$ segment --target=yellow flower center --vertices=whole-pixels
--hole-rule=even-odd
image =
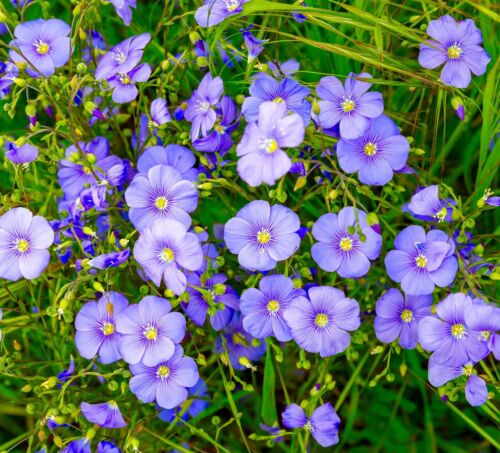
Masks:
[[[456,44],[455,44],[447,48],[448,56],[451,59],[455,59],[459,58],[462,52],[462,48],[460,47]]]
[[[402,321],[407,323],[411,322],[413,318],[413,314],[411,310],[405,309],[404,309],[401,314],[400,316]]]
[[[257,233],[257,241],[261,244],[266,244],[271,240],[271,236],[270,234],[267,230],[263,229]]]
[[[451,335],[460,340],[464,338],[466,334],[466,330],[463,324],[459,323],[458,324],[454,324],[451,328]]]
[[[37,44],[34,46],[36,46],[36,50],[40,55],[44,55],[49,52],[49,48],[50,49],[48,44],[40,40],[39,40]]]
[[[24,253],[28,250],[29,246],[29,242],[24,239],[18,239],[16,242],[16,248],[19,252]]]
[[[377,150],[377,145],[373,143],[370,142],[365,145],[363,150],[364,150],[365,155],[370,156],[372,156],[376,154]]]
[[[220,134],[223,134],[225,131],[225,127],[220,124],[218,124],[214,126],[215,131]]]
[[[353,245],[353,243],[352,239],[348,237],[345,237],[340,240],[339,245],[341,249],[342,250],[346,252],[351,250]]]
[[[462,370],[464,375],[467,376],[471,376],[471,375],[473,372],[473,365],[469,364],[463,366]]]
[[[101,330],[105,336],[108,336],[113,334],[115,330],[115,328],[114,324],[107,322],[105,322],[102,327]]]
[[[447,214],[447,210],[446,207],[442,207],[435,215],[435,218],[440,222],[444,221],[444,218],[445,220]]]
[[[123,85],[127,85],[131,83],[131,80],[129,76],[125,74],[120,74],[122,75],[119,75],[120,80]]]
[[[162,379],[164,379],[168,377],[170,373],[170,368],[164,365],[162,365],[158,367],[157,372],[157,376],[161,378]]]
[[[160,197],[157,197],[154,203],[155,207],[158,209],[163,210],[167,208],[168,204],[168,200],[164,197],[162,196],[158,196]]]
[[[315,319],[315,323],[318,327],[323,328],[327,326],[329,322],[328,316],[327,315],[323,313],[320,313],[316,315]]]
[[[417,266],[421,268],[425,268],[427,265],[427,259],[424,255],[420,254],[415,258],[415,262]]]
[[[228,12],[232,12],[236,10],[239,6],[239,4],[238,0],[226,0],[226,8]]]
[[[278,311],[280,307],[280,305],[278,301],[276,300],[270,300],[267,305],[267,310],[272,313],[274,313]]]
[[[166,262],[170,262],[174,260],[174,253],[172,249],[168,248],[164,248],[161,253],[160,256],[161,259]]]
[[[147,340],[153,341],[157,339],[158,333],[156,328],[152,326],[148,326],[143,332],[143,334]]]
[[[271,154],[275,152],[279,149],[278,142],[274,139],[267,139],[263,141],[262,145],[262,149],[264,149],[267,153]]]
[[[346,113],[351,111],[354,110],[355,106],[355,104],[352,100],[348,99],[345,99],[341,104],[341,106],[344,112],[346,112]]]
[[[273,103],[275,103],[284,104],[285,102],[286,101],[282,98],[278,96],[279,97],[277,97],[273,99]]]

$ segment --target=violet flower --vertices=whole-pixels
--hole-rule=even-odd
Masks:
[[[109,85],[113,88],[112,98],[115,103],[125,103],[133,101],[138,95],[138,90],[135,84],[137,82],[146,82],[149,78],[151,74],[151,67],[147,64],[141,64],[126,73],[119,73],[110,77],[108,80]]]
[[[64,22],[58,19],[51,19],[47,20],[39,19],[18,24],[14,31],[14,40],[8,45],[12,48],[9,52],[10,59],[15,63],[19,63],[23,62],[28,64],[27,73],[33,77],[37,77],[41,75],[47,77],[55,73],[55,69],[64,66],[68,61],[71,53],[70,46],[70,39],[68,36],[70,32],[70,27]]]
[[[147,32],[127,39],[113,47],[100,61],[96,69],[95,76],[96,80],[108,79],[119,74],[128,74],[132,69],[138,65],[142,57],[145,46],[149,43],[151,37]]]
[[[432,357],[440,363],[452,365],[462,365],[470,361],[475,363],[483,359],[489,352],[486,343],[481,340],[481,332],[473,330],[466,322],[465,317],[466,310],[473,306],[471,298],[462,293],[455,293],[448,296],[436,306],[437,316],[428,316],[422,319],[419,324],[419,341],[423,348],[433,353]]]
[[[205,138],[215,123],[216,119],[216,115],[215,111],[212,107],[216,105],[219,101],[224,89],[222,79],[219,77],[212,78],[211,74],[207,73],[202,80],[196,90],[194,90],[187,107],[185,114],[185,119],[192,123],[191,130],[191,140],[194,141],[198,138],[200,134]]]
[[[134,257],[143,268],[146,274],[156,286],[160,286],[162,280],[178,296],[186,290],[186,277],[181,269],[193,271],[200,269],[203,262],[203,254],[199,240],[195,234],[187,232],[187,227],[176,220],[158,219],[150,226],[142,231],[134,247]]]
[[[82,402],[80,406],[83,415],[88,421],[101,427],[101,428],[112,429],[124,428],[127,424],[124,419],[118,406],[113,400],[108,402],[93,404]]]
[[[377,338],[384,343],[390,343],[399,338],[399,345],[406,349],[414,349],[418,342],[418,325],[420,320],[426,316],[431,316],[432,295],[418,296],[413,296],[407,295],[405,298],[398,289],[390,288],[385,294],[381,296],[376,305],[376,316],[374,322],[374,328]]]
[[[366,130],[369,126],[369,119],[377,117],[383,113],[384,104],[381,93],[377,92],[367,92],[370,88],[372,84],[365,81],[358,80],[358,78],[367,79],[373,78],[370,74],[366,73],[357,74],[349,73],[344,85],[334,76],[323,77],[320,81],[316,89],[317,94],[322,99],[319,102],[320,109],[319,118],[322,128],[329,129],[338,124],[340,125],[340,134],[342,138],[349,139],[354,139],[360,137]]]
[[[263,183],[273,185],[290,170],[292,163],[289,157],[283,148],[297,147],[303,142],[305,131],[305,126],[300,116],[294,113],[287,115],[285,104],[266,102],[261,104],[258,122],[254,122],[247,125],[243,137],[237,147],[237,154],[240,158],[237,167],[240,177],[252,187],[258,186]]]
[[[404,167],[408,158],[410,146],[408,141],[400,132],[396,123],[387,116],[383,114],[369,122],[367,129],[357,139],[348,139],[342,138],[337,145],[337,154],[340,167],[347,173],[358,173],[359,182],[370,185],[383,185],[387,183],[393,178],[393,174]]]
[[[382,236],[369,226],[366,219],[367,215],[364,211],[350,207],[345,207],[337,214],[329,213],[322,215],[314,224],[312,230],[313,237],[319,241],[312,246],[311,253],[313,258],[320,268],[328,272],[337,272],[342,278],[357,278],[366,274],[370,267],[370,260],[376,259],[380,254],[382,243]]]
[[[47,220],[40,216],[34,216],[27,208],[19,207],[10,209],[0,217],[0,278],[12,281],[16,281],[22,278],[31,280],[40,276],[50,261],[50,254],[47,249],[54,243],[54,232]]]
[[[152,367],[141,364],[131,365],[130,370],[133,375],[129,382],[130,390],[144,403],[149,403],[154,401],[161,407],[167,409],[171,409],[183,403],[188,397],[188,388],[195,386],[199,379],[198,369],[195,361],[191,358],[183,356],[183,349],[180,345],[176,345],[174,353],[169,360],[163,361]]]
[[[174,353],[175,345],[181,342],[184,337],[186,322],[184,316],[180,313],[171,311],[171,306],[168,300],[155,296],[146,296],[137,304],[130,305],[120,313],[116,320],[116,331],[121,335],[120,342],[120,350],[124,360],[130,364],[142,363],[147,366],[153,366],[162,361],[170,359]]]
[[[327,286],[319,286],[308,289],[308,298],[300,295],[294,299],[284,313],[284,318],[290,329],[295,342],[303,349],[308,352],[319,353],[321,357],[328,357],[343,352],[349,346],[351,337],[349,332],[354,331],[360,326],[359,305],[357,301],[346,297],[341,290]]]
[[[299,114],[303,120],[306,127],[310,121],[311,103],[305,99],[310,93],[309,89],[301,85],[295,80],[288,78],[278,81],[266,74],[260,74],[253,82],[249,90],[250,96],[245,99],[242,106],[242,112],[248,122],[254,122],[259,120],[259,110],[262,103],[271,102],[284,105],[286,112],[291,112]]]
[[[458,267],[457,259],[454,254],[455,248],[453,240],[440,230],[431,230],[427,235],[421,226],[412,225],[404,229],[399,233],[394,242],[395,250],[391,250],[385,257],[386,270],[390,278],[397,282],[401,282],[401,286],[404,292],[411,295],[424,295],[431,294],[436,286],[443,287],[449,286],[454,280]]]
[[[313,438],[323,447],[331,447],[339,442],[338,434],[340,423],[340,419],[332,405],[329,403],[325,403],[314,410],[309,419],[303,410],[299,405],[295,404],[288,405],[282,415],[282,422],[286,429],[304,429],[310,432]]]
[[[460,88],[465,88],[471,83],[471,72],[477,76],[484,74],[487,66],[491,59],[486,51],[480,46],[483,40],[481,32],[476,26],[473,20],[469,19],[458,22],[450,15],[446,15],[430,22],[427,28],[427,33],[432,39],[420,45],[419,63],[426,69],[433,69],[444,64],[440,77],[444,84]]]
[[[211,27],[220,23],[228,17],[232,16],[232,15],[241,13],[243,9],[242,7],[244,3],[248,2],[250,0],[205,0],[205,4],[198,8],[195,14],[196,23],[202,27]]]
[[[149,169],[147,173],[140,173],[135,176],[132,182],[125,192],[125,199],[130,208],[129,215],[130,220],[134,227],[140,231],[154,223],[158,219],[170,219],[178,221],[187,227],[191,226],[191,218],[188,214],[196,209],[198,202],[198,191],[193,182],[182,178],[181,173],[173,167],[159,164]]]
[[[300,227],[300,220],[294,212],[282,205],[270,206],[267,201],[257,200],[248,204],[239,211],[237,215],[228,221],[224,228],[224,240],[230,252],[238,255],[239,264],[248,269],[263,271],[273,269],[278,262],[290,258],[300,246],[300,236],[296,233]]]

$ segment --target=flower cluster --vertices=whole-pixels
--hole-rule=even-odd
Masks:
[[[166,2],[157,28],[131,36],[111,47],[104,32],[91,29],[96,2],[76,4],[72,26],[57,18],[20,21],[11,31],[15,13],[23,20],[31,1],[11,1],[17,11],[0,17],[11,37],[0,65],[0,98],[6,98],[5,111],[14,116],[18,103],[25,102],[26,133],[0,136],[8,178],[0,183],[1,190],[13,180],[14,194],[0,195],[0,304],[0,323],[6,325],[0,346],[13,344],[15,353],[0,361],[11,382],[27,382],[22,391],[35,393],[26,410],[43,412],[29,446],[51,439],[64,452],[90,452],[94,441],[98,452],[140,451],[138,437],[150,432],[156,450],[170,447],[183,452],[193,448],[177,444],[176,428],[210,443],[193,449],[226,451],[218,436],[235,423],[249,452],[243,420],[256,414],[238,409],[258,387],[263,360],[263,398],[257,398],[268,443],[292,440],[293,450],[308,451],[309,434],[322,448],[338,444],[344,394],[332,405],[334,385],[350,388],[362,379],[359,374],[368,357],[386,350],[386,369],[368,383],[370,388],[389,372],[392,359],[413,348],[428,360],[428,380],[444,398],[454,398],[460,390],[472,407],[487,404],[496,377],[478,368],[500,358],[500,311],[486,290],[500,277],[497,265],[483,252],[494,244],[491,235],[471,235],[481,213],[500,204],[486,180],[467,199],[424,168],[417,119],[391,109],[390,90],[403,82],[384,83],[385,72],[363,72],[337,76],[301,71],[299,61],[272,59],[274,40],[266,24],[248,23],[261,6],[248,0],[206,0],[193,14],[173,13],[179,6]],[[490,60],[474,22],[443,16],[426,26],[431,40],[421,42],[419,63],[428,70],[444,64],[440,82],[456,88],[467,88],[473,75],[483,75]],[[36,376],[17,376],[14,363],[28,346],[27,335],[9,342],[26,319],[42,323],[57,350],[52,366],[41,366]],[[144,6],[135,0],[111,0],[114,21],[129,26]],[[266,2],[291,15],[294,28],[309,20],[319,8]],[[488,152],[489,134],[480,134],[479,167],[495,162],[497,147]],[[341,361],[358,363],[348,383],[330,373]],[[381,52],[380,67],[397,72],[399,78],[411,76]],[[191,27],[187,44],[183,34],[168,35],[169,20]],[[197,423],[210,416],[217,432],[213,439]],[[234,22],[245,24],[229,41],[221,34]],[[153,421],[165,424],[163,439],[148,428]],[[222,426],[218,410],[228,408],[233,413]],[[286,404],[276,400],[276,382],[280,382]],[[69,433],[68,438],[44,433],[44,429]],[[457,114],[464,120],[464,106],[455,99]],[[99,428],[128,431],[113,437]],[[58,366],[54,375],[38,383],[40,376]],[[45,348],[28,362],[38,363]],[[429,73],[419,69],[418,84]],[[174,55],[162,39],[178,51]]]

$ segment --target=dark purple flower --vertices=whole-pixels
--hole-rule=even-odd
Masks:
[[[122,453],[122,450],[118,447],[112,443],[107,441],[100,441],[97,446],[97,453]]]
[[[192,123],[191,130],[191,141],[197,140],[201,132],[202,137],[206,137],[208,133],[212,128],[216,121],[216,112],[212,107],[216,105],[219,101],[224,89],[222,79],[219,77],[212,78],[211,74],[207,73],[202,80],[196,90],[194,90],[190,99],[185,114],[185,119]]]
[[[5,98],[10,92],[10,88],[14,82],[13,81],[18,75],[19,71],[18,67],[12,62],[9,61],[5,63],[0,62],[0,99]]]
[[[69,442],[65,448],[61,450],[61,453],[91,453],[90,440],[91,439],[85,438],[87,437],[79,439]]]
[[[132,69],[138,65],[142,57],[145,46],[149,43],[151,37],[147,32],[127,39],[114,47],[101,59],[96,69],[95,76],[96,80],[108,79],[119,74],[128,74]]]
[[[273,269],[278,262],[290,258],[300,246],[300,236],[296,233],[300,226],[300,221],[298,217],[292,210],[281,205],[270,206],[267,201],[257,200],[248,204],[239,211],[237,215],[228,221],[224,228],[224,240],[231,253],[238,254],[239,264],[248,269],[263,271]]]
[[[161,408],[171,409],[183,403],[188,397],[188,388],[195,386],[199,379],[198,369],[195,361],[191,358],[183,356],[183,349],[180,345],[176,345],[174,354],[169,360],[161,362],[153,367],[149,367],[143,364],[130,365],[130,370],[134,376],[129,381],[130,390],[144,403],[149,403],[155,401]]]
[[[436,286],[443,287],[449,286],[453,281],[458,268],[458,263],[454,254],[455,248],[453,240],[440,230],[431,230],[427,235],[421,226],[412,225],[404,229],[399,233],[394,242],[395,250],[390,251],[385,258],[386,269],[390,278],[397,282],[401,282],[401,286],[404,292],[411,295],[424,295],[431,294]]]
[[[146,274],[156,286],[160,286],[163,278],[167,287],[177,295],[182,294],[186,288],[186,277],[179,267],[192,271],[198,270],[203,262],[203,254],[199,240],[195,234],[187,232],[187,227],[176,220],[162,219],[155,221],[151,226],[143,230],[134,247],[134,257],[143,268]]]
[[[370,185],[383,185],[389,182],[393,177],[393,173],[405,166],[409,152],[409,144],[407,139],[401,134],[396,123],[387,116],[383,114],[369,122],[368,128],[357,139],[348,139],[342,138],[337,145],[337,154],[340,166],[347,173],[358,173],[359,182]]]
[[[323,447],[329,447],[339,442],[338,434],[340,423],[340,419],[330,403],[325,403],[314,410],[314,411],[308,419],[303,409],[299,405],[295,404],[288,405],[282,415],[282,422],[286,429],[304,429],[310,431],[314,439]]]
[[[245,45],[248,52],[248,61],[250,62],[256,58],[264,49],[263,44],[265,44],[268,40],[259,39],[254,36],[251,31],[254,25],[250,24],[245,28],[240,29],[241,34],[242,33]]]
[[[70,363],[67,369],[64,369],[62,372],[58,374],[58,380],[62,382],[63,383],[67,382],[73,374],[75,370],[75,363],[73,358],[71,355]],[[1,312],[0,314],[0,321],[1,319]],[[1,332],[0,334],[0,341],[1,339]]]
[[[207,279],[200,279],[200,276],[196,274],[191,274],[188,278],[189,285],[187,289],[189,296],[189,303],[182,303],[182,307],[188,316],[196,325],[201,326],[205,323],[208,312],[212,328],[217,331],[221,330],[229,323],[233,316],[234,311],[239,309],[238,293],[230,286],[226,285],[227,277],[222,274],[215,274],[211,277]],[[223,287],[223,292],[221,292],[220,287]]]
[[[312,246],[311,253],[313,258],[320,268],[328,272],[336,272],[344,278],[357,278],[366,274],[370,267],[370,260],[377,259],[380,253],[383,238],[369,226],[366,220],[366,212],[352,207],[345,207],[337,214],[330,213],[322,215],[314,224],[312,230],[313,237],[319,241]]]
[[[228,96],[223,96],[223,97],[220,103],[220,118],[219,122],[215,124],[214,129],[205,137],[199,138],[193,142],[193,146],[197,151],[212,152],[220,152],[221,154],[229,150],[233,145],[233,140],[231,136],[232,132],[238,127],[239,123],[237,116],[237,110],[235,102]]]
[[[464,320],[469,328],[480,333],[479,340],[487,345],[488,351],[492,352],[496,360],[500,360],[500,308],[491,304],[488,304],[481,299],[473,299],[471,304],[465,310]]]
[[[146,296],[137,304],[130,305],[116,318],[116,331],[121,335],[120,344],[120,349],[123,359],[130,364],[136,364],[140,362],[147,366],[153,366],[172,357],[176,344],[180,343],[184,337],[186,322],[184,316],[180,313],[171,311],[171,306],[168,300],[154,296]]]
[[[109,84],[113,89],[112,99],[117,103],[125,103],[130,102],[138,97],[138,90],[134,82],[146,82],[149,78],[151,74],[151,67],[147,64],[140,64],[126,73],[121,72],[112,76],[108,79]]]
[[[266,74],[262,74],[254,80],[249,90],[251,96],[246,98],[242,106],[242,112],[248,122],[255,122],[259,120],[259,111],[261,104],[268,102],[272,102],[276,104],[280,104],[284,106],[286,112],[290,112],[297,113],[302,119],[306,127],[310,121],[311,103],[305,99],[309,94],[310,90],[292,79],[288,78],[278,81]]]
[[[195,18],[198,24],[202,27],[211,27],[220,23],[228,17],[242,12],[242,5],[250,0],[205,0],[205,4],[198,8],[195,14]]]
[[[363,73],[359,74],[349,73],[344,85],[334,76],[323,77],[320,81],[316,89],[317,94],[321,99],[319,103],[320,108],[319,119],[322,127],[328,129],[340,123],[340,136],[345,139],[354,139],[360,137],[370,125],[369,119],[377,117],[383,113],[384,104],[381,93],[377,92],[367,92],[370,88],[372,84],[358,79],[372,79],[371,75],[367,73]]]
[[[432,356],[440,363],[451,365],[463,365],[470,361],[475,363],[483,359],[489,352],[486,343],[481,338],[481,332],[471,329],[465,321],[465,313],[468,307],[474,306],[471,298],[462,293],[455,293],[448,296],[436,306],[437,316],[429,316],[422,319],[419,324],[419,341],[424,349],[433,352]]]
[[[410,213],[414,215],[415,217],[425,221],[451,222],[453,210],[451,206],[447,206],[454,202],[451,200],[442,200],[439,196],[439,187],[436,185],[431,185],[420,190],[413,195],[410,202],[407,207]]]
[[[129,256],[129,250],[128,248],[119,252],[113,252],[105,254],[100,255],[90,260],[88,263],[89,266],[102,270],[106,269],[110,267],[117,267],[121,264],[128,260]]]
[[[237,147],[237,154],[240,158],[237,167],[240,177],[252,187],[258,186],[262,184],[274,185],[278,179],[285,175],[290,170],[292,163],[287,154],[282,148],[298,147],[304,139],[305,129],[304,123],[299,115],[294,113],[287,115],[285,104],[279,103],[266,102],[261,104],[258,122],[249,123],[246,128],[243,137]]]
[[[300,295],[294,299],[284,313],[284,318],[290,328],[293,338],[300,347],[309,352],[320,353],[320,357],[326,357],[343,352],[350,345],[350,336],[349,332],[354,331],[360,326],[359,306],[357,301],[346,297],[341,290],[327,286],[319,286],[308,289],[308,298]]]
[[[38,155],[38,149],[34,146],[28,143],[27,143],[16,148],[15,144],[11,144],[8,151],[6,151],[5,155],[12,163],[17,164],[27,164],[37,159]]]
[[[464,375],[467,379],[465,387],[465,392],[466,398],[471,406],[479,406],[485,403],[488,398],[488,392],[486,382],[480,377],[473,373],[473,366],[470,362],[463,365],[456,365],[444,364],[437,361],[433,354],[429,361],[429,369],[428,373],[429,381],[434,387],[440,387],[444,385],[448,382]]]
[[[13,281],[23,278],[31,280],[40,276],[50,261],[50,254],[47,249],[54,243],[54,232],[47,220],[40,216],[35,216],[26,208],[19,207],[10,209],[0,217],[0,278]]]
[[[123,418],[119,408],[115,401],[110,401],[108,402],[93,404],[82,402],[80,406],[82,413],[88,421],[101,427],[101,428],[114,429],[126,427],[128,425]]]
[[[132,18],[132,8],[136,9],[136,0],[109,0],[114,7],[118,15],[123,21],[126,26],[130,25]]]
[[[56,19],[42,20],[44,19],[38,19],[18,24],[14,31],[14,40],[8,45],[16,50],[9,50],[9,56],[14,63],[23,62],[28,64],[27,71],[32,77],[37,77],[40,75],[47,77],[55,73],[55,69],[65,65],[69,59],[70,55],[70,39],[68,36],[70,32],[70,27],[63,21]]]
[[[89,360],[94,358],[97,353],[101,362],[105,364],[112,363],[122,358],[119,348],[121,336],[116,330],[116,321],[119,315],[128,305],[128,301],[122,294],[115,292],[110,292],[101,297],[98,302],[94,301],[89,302],[82,307],[75,318],[75,326],[76,330],[75,341],[78,350],[81,356]]]
[[[140,173],[136,175],[125,193],[126,202],[130,208],[129,217],[134,227],[140,231],[154,223],[158,219],[170,219],[178,221],[187,227],[191,226],[191,218],[188,213],[196,209],[198,202],[198,191],[193,182],[182,178],[181,173],[173,167],[159,164],[149,169],[147,173]]]
[[[231,321],[224,329],[221,336],[216,340],[216,349],[219,354],[223,354],[227,352],[230,362],[234,369],[241,370],[248,368],[252,368],[251,362],[260,360],[266,349],[265,343],[261,342],[256,345],[252,342],[253,338],[250,334],[245,331],[242,324],[241,312],[235,312]]]
[[[426,69],[433,69],[444,64],[440,77],[444,84],[460,88],[465,88],[471,83],[471,72],[477,76],[484,74],[490,59],[488,54],[480,45],[483,41],[481,32],[475,25],[474,21],[470,19],[458,22],[451,16],[447,15],[430,22],[427,28],[428,35],[433,39],[420,45],[419,63]]]
[[[399,345],[404,348],[409,349],[415,348],[418,342],[418,325],[421,318],[431,315],[432,295],[420,296],[413,296],[407,295],[405,298],[398,289],[391,288],[377,301],[376,308],[376,316],[374,322],[374,327],[377,338],[384,343],[390,343],[399,338]]]
[[[273,335],[278,341],[285,342],[292,339],[292,335],[283,315],[287,308],[295,297],[306,295],[303,290],[295,288],[291,279],[281,275],[273,275],[263,277],[259,284],[259,289],[255,288],[246,289],[241,296],[240,307],[243,317],[243,328],[255,338],[266,338]]]
[[[162,126],[164,124],[172,120],[168,109],[168,105],[166,100],[161,98],[157,98],[151,103],[150,112],[153,124],[156,127]]]
[[[192,181],[196,181],[198,177],[198,171],[193,167],[196,161],[195,157],[191,150],[183,146],[174,144],[170,144],[165,147],[157,146],[148,147],[139,158],[137,164],[138,171],[142,173],[146,173],[153,167],[159,164],[171,166],[180,172],[183,178]]]

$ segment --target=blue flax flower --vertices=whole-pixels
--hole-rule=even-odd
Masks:
[[[314,439],[323,447],[329,447],[338,443],[339,441],[338,433],[340,424],[340,419],[330,403],[325,403],[314,410],[310,417],[307,417],[304,411],[299,405],[295,404],[288,405],[282,415],[283,425],[288,429],[304,429],[309,431]]]
[[[284,317],[290,329],[295,342],[303,349],[308,352],[319,353],[321,357],[326,357],[343,352],[350,344],[350,332],[356,330],[360,325],[360,311],[358,301],[346,297],[341,290],[327,286],[319,286],[308,289],[308,297],[300,296],[294,299],[284,313]]]
[[[401,286],[404,292],[411,295],[422,295],[431,294],[436,286],[443,287],[449,286],[454,280],[458,267],[457,259],[454,254],[455,250],[454,242],[441,230],[432,230],[426,234],[424,228],[413,225],[406,228],[399,233],[394,242],[395,250],[390,251],[385,258],[386,269],[390,278],[397,282],[401,282]]]

